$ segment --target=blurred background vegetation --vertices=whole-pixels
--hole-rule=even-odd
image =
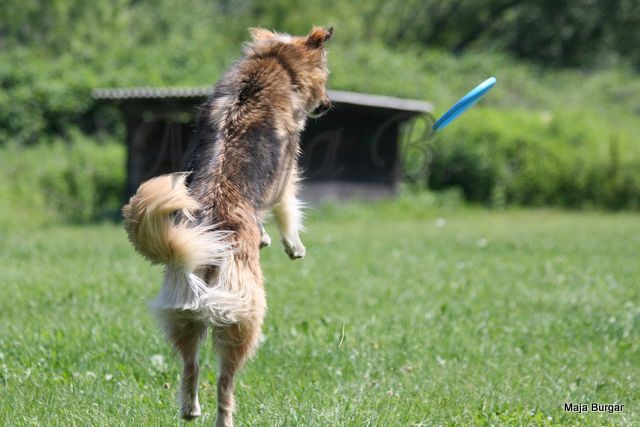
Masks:
[[[258,26],[304,35],[312,24],[335,26],[335,35],[330,50],[331,88],[422,99],[435,102],[439,114],[469,89],[492,74],[500,82],[483,103],[444,131],[435,143],[433,169],[426,185],[432,189],[459,188],[468,200],[498,207],[513,204],[579,208],[638,209],[640,202],[640,6],[639,0],[405,0],[339,1],[265,0],[173,1],[97,0],[89,2],[65,0],[6,0],[0,6],[0,201],[23,211],[33,223],[55,220],[87,221],[104,216],[118,209],[124,181],[123,126],[115,110],[94,103],[89,93],[97,87],[212,85],[240,53],[240,45],[247,37],[247,27]],[[10,223],[16,216],[0,215],[0,223]]]

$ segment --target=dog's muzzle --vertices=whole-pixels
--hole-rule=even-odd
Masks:
[[[321,116],[327,113],[331,108],[331,101],[328,99],[324,100],[323,100],[321,104],[317,107],[310,113],[309,112],[309,117],[316,118]]]

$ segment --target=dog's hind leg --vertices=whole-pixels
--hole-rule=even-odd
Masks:
[[[228,327],[223,331],[216,332],[215,344],[220,358],[220,367],[217,386],[218,406],[218,414],[216,423],[216,427],[233,427],[234,395],[234,379],[235,375],[245,362],[255,351],[258,344],[262,320],[261,318],[255,322],[238,325],[232,325]]]
[[[182,320],[171,320],[165,323],[168,338],[176,350],[181,356],[183,360],[183,370],[180,388],[179,401],[181,408],[181,416],[185,419],[192,419],[200,416],[201,412],[198,397],[198,377],[199,373],[198,354],[198,348],[200,343],[206,334],[206,326],[201,322]]]
[[[278,204],[273,208],[274,217],[281,235],[283,245],[287,254],[292,259],[304,258],[306,250],[299,237],[299,233],[302,229],[302,204],[297,197],[297,171],[294,170]]]

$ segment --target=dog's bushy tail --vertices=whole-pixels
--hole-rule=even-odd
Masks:
[[[230,252],[229,244],[225,240],[229,233],[215,230],[210,226],[192,224],[192,213],[199,208],[198,202],[189,195],[185,182],[186,173],[159,176],[144,182],[123,210],[125,228],[135,249],[153,263],[177,266],[191,272],[203,265],[220,265]]]
[[[156,177],[144,182],[123,208],[124,226],[135,249],[153,263],[166,265],[163,288],[152,306],[157,311],[165,315],[172,311],[191,310],[199,310],[214,324],[236,323],[247,308],[244,295],[228,290],[223,286],[210,287],[195,273],[200,267],[215,266],[221,271],[225,269],[228,258],[233,254],[233,248],[227,239],[230,232],[216,229],[212,226],[194,224],[193,213],[200,207],[197,201],[191,197],[185,184],[187,174],[178,173]]]

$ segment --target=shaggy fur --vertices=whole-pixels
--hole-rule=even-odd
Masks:
[[[294,37],[261,29],[251,29],[252,41],[245,45],[243,57],[221,78],[212,97],[201,107],[196,138],[190,149],[185,173],[162,176],[144,182],[123,210],[125,227],[136,250],[152,262],[166,265],[163,287],[153,305],[168,338],[184,362],[180,398],[182,417],[189,419],[200,415],[198,396],[198,345],[210,329],[220,358],[217,426],[231,426],[234,403],[233,391],[234,375],[256,349],[266,307],[265,293],[259,259],[259,248],[270,244],[270,239],[261,224],[266,211],[272,207],[286,253],[293,259],[305,257],[305,249],[298,235],[302,225],[301,205],[297,198],[298,172],[295,166],[301,132],[308,116],[324,113],[330,106],[325,90],[328,74],[324,44],[332,36],[332,30],[314,27],[307,37]]]

